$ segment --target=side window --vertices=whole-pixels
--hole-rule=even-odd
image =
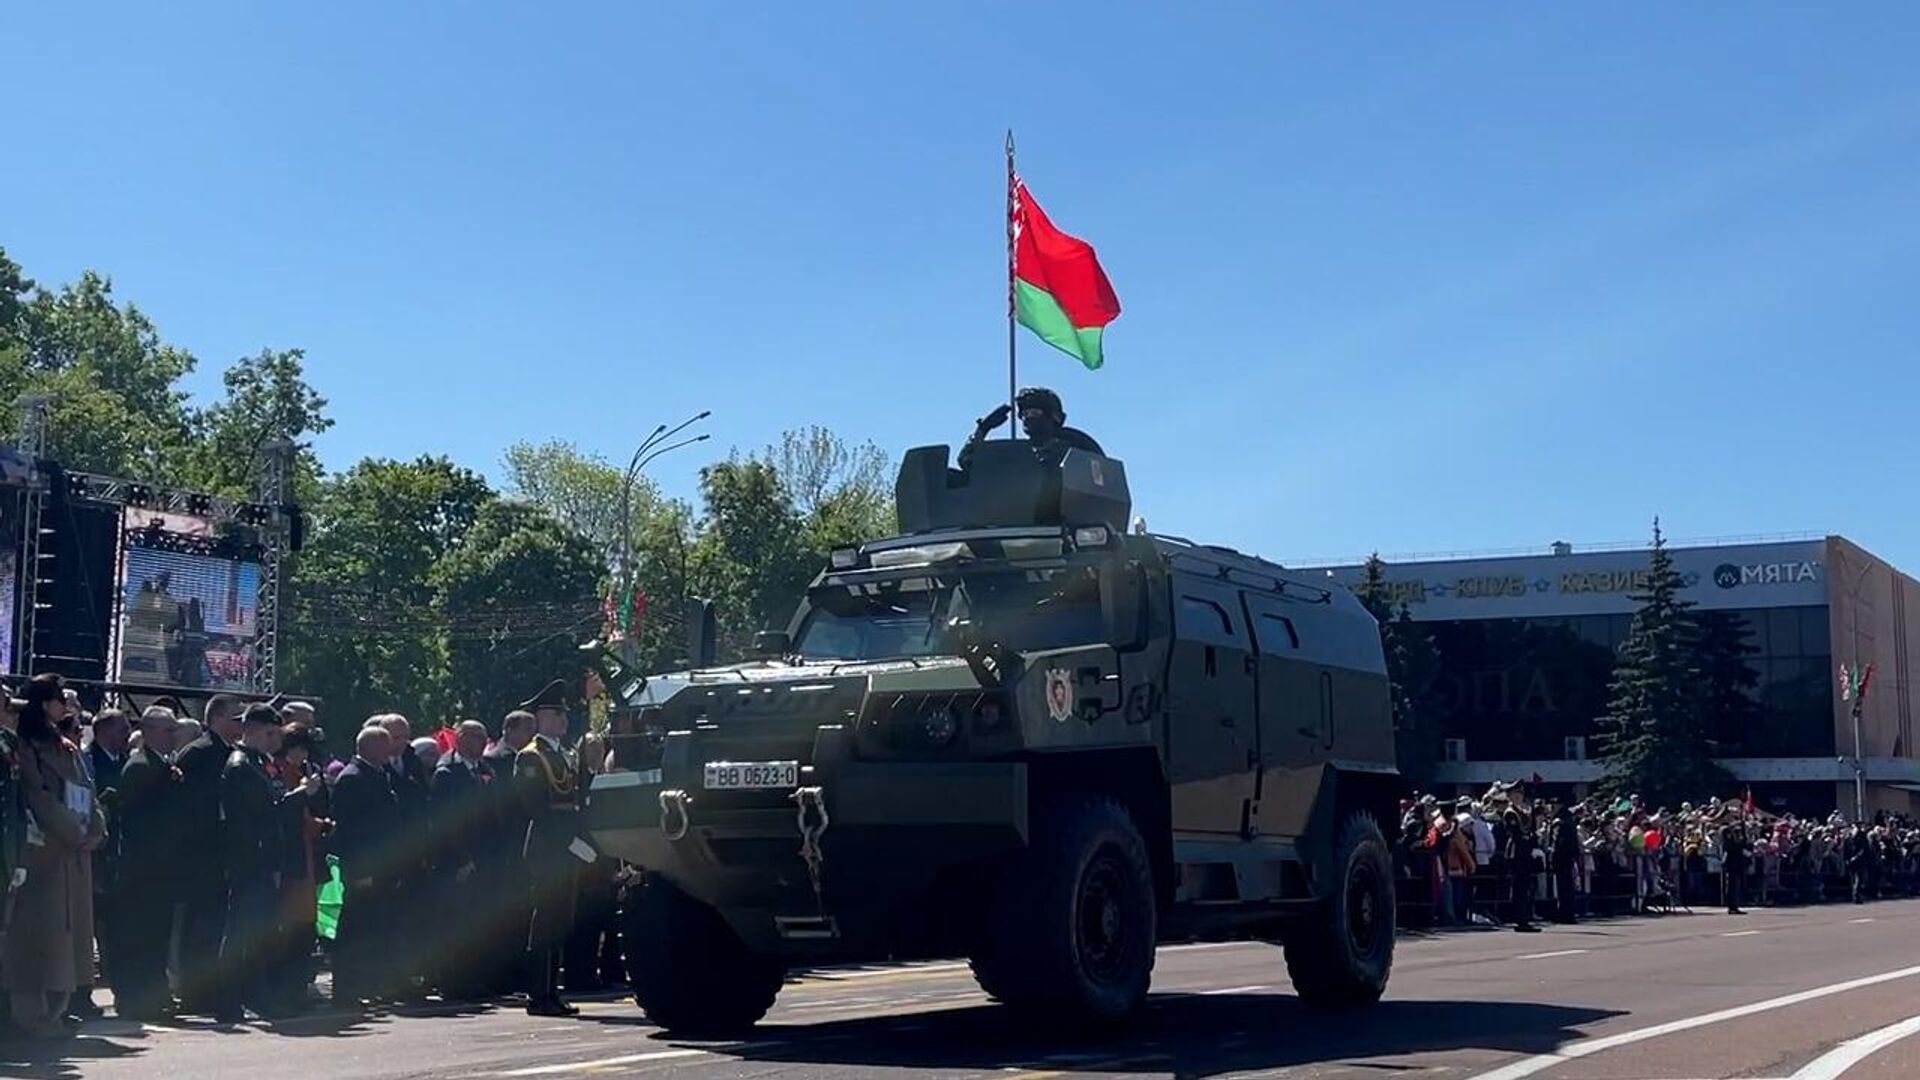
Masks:
[[[1300,645],[1299,636],[1292,620],[1286,617],[1267,613],[1259,613],[1256,628],[1256,640],[1259,650],[1270,655],[1285,650],[1298,650]]]
[[[1228,641],[1234,637],[1233,627],[1227,612],[1220,604],[1205,598],[1183,595],[1180,600],[1177,618],[1177,630],[1181,636],[1204,641]]]

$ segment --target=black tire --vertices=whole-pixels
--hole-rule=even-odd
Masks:
[[[1373,1004],[1382,996],[1390,974],[1396,929],[1393,866],[1389,849],[1373,815],[1360,811],[1346,819],[1337,842],[1335,859],[1336,887],[1308,920],[1286,932],[1283,951],[1291,981],[1301,1001],[1320,1008],[1353,1008]]]
[[[715,910],[691,898],[665,881],[651,876],[633,890],[623,927],[623,943],[629,983],[637,1003],[654,1023],[675,1034],[710,1037],[735,1035],[752,1028],[769,1010],[784,980],[784,966],[778,959],[749,951]]]
[[[1005,867],[995,886],[987,939],[975,950],[970,964],[983,991],[1033,1019],[1079,1026],[1105,1027],[1127,1020],[1144,1005],[1155,957],[1157,914],[1151,866],[1145,845],[1127,809],[1108,797],[1089,796],[1037,806],[1028,850]]]

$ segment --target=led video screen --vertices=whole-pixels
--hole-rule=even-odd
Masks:
[[[17,607],[16,601],[18,585],[17,565],[18,560],[16,551],[0,551],[0,670],[15,671],[17,662],[14,649],[15,622]]]
[[[125,549],[118,678],[123,681],[163,683],[185,687],[236,690],[250,687],[260,566],[256,563],[131,545]]]

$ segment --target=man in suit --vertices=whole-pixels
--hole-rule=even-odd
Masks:
[[[527,821],[520,794],[513,782],[516,758],[534,737],[536,722],[531,712],[517,709],[504,716],[500,737],[482,755],[497,782],[490,787],[494,831],[484,840],[482,872],[488,878],[484,893],[498,909],[489,913],[487,924],[506,928],[488,948],[488,988],[498,995],[525,989],[525,942],[522,928],[529,924],[529,888],[523,854]]]
[[[224,825],[222,853],[229,898],[221,955],[223,981],[215,1019],[225,1023],[240,1023],[247,1008],[264,1017],[285,1016],[305,1003],[289,1000],[285,979],[276,979],[275,961],[283,957],[280,892],[289,838],[282,819],[289,807],[314,795],[323,783],[318,775],[309,775],[291,791],[268,769],[280,746],[282,718],[273,705],[255,703],[244,712],[240,745],[232,751],[220,777],[221,812]]]
[[[126,921],[113,908],[120,891],[114,886],[119,864],[117,796],[131,735],[131,724],[126,714],[116,709],[105,709],[95,716],[90,727],[92,735],[84,754],[86,771],[91,777],[108,825],[108,841],[92,854],[92,885],[95,916],[94,929],[101,971],[109,986],[115,985],[120,955],[120,932]],[[92,1000],[89,986],[77,987],[69,1003],[68,1014],[84,1020],[101,1018],[103,1010]]]
[[[182,784],[172,762],[179,722],[171,709],[155,705],[145,710],[140,717],[141,746],[129,752],[119,778],[109,842],[117,846],[118,860],[107,916],[119,924],[110,931],[118,948],[111,980],[119,1017],[155,1022],[171,1014],[173,1006],[166,973],[172,925],[182,892],[177,874],[184,847]]]
[[[498,825],[492,788],[496,778],[484,755],[488,736],[484,725],[471,719],[457,725],[455,747],[436,766],[429,787],[433,844],[433,878],[440,911],[472,910],[464,898],[484,885],[482,867]],[[435,946],[441,993],[450,1000],[476,1000],[488,996],[485,959],[487,922],[449,919]]]
[[[332,851],[339,859],[345,892],[337,930],[333,998],[336,1005],[358,1008],[362,1003],[387,998],[396,991],[396,967],[389,953],[394,935],[395,859],[397,804],[388,767],[393,742],[385,728],[372,722],[357,735],[355,757],[337,776],[331,798],[333,818]]]
[[[560,953],[573,924],[578,861],[569,849],[579,834],[580,785],[577,767],[561,743],[567,729],[564,683],[556,680],[522,707],[534,715],[537,734],[516,757],[514,778],[528,822],[523,849],[531,903],[526,958],[528,1015],[550,1017],[577,1015],[578,1009],[562,1001],[559,992]]]
[[[218,694],[207,700],[203,733],[181,752],[174,763],[181,777],[180,815],[185,837],[179,869],[185,908],[181,934],[180,963],[181,995],[185,1009],[210,1016],[219,1007],[222,994],[217,984],[220,944],[225,925],[227,900],[220,859],[220,776],[240,737],[241,702],[231,695]]]

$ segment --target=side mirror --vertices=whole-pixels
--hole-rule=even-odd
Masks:
[[[689,668],[696,669],[713,667],[717,654],[717,624],[714,603],[710,600],[699,600],[690,604],[687,620]]]
[[[1101,605],[1107,642],[1117,649],[1126,650],[1140,647],[1144,643],[1147,596],[1146,576],[1138,561],[1128,560],[1105,567],[1100,574]]]
[[[776,630],[762,630],[756,634],[753,645],[753,653],[756,659],[769,660],[782,659],[791,652],[791,641],[787,632]]]

